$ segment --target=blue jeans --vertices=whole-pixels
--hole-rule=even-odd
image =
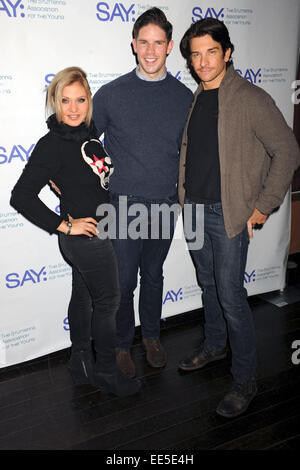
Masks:
[[[256,362],[256,346],[255,333],[252,313],[247,301],[247,292],[244,286],[244,277],[249,241],[247,227],[239,234],[233,238],[228,238],[225,230],[221,202],[204,206],[204,243],[201,250],[189,250],[195,266],[198,282],[202,290],[202,299],[204,308],[205,320],[204,331],[205,335],[204,346],[209,350],[219,350],[226,346],[228,336],[232,354],[232,367],[231,371],[235,382],[242,383],[255,376]],[[193,217],[192,222],[194,231],[196,229],[196,220],[195,215],[196,203],[186,199],[184,204],[192,204]]]
[[[159,219],[159,236],[155,239],[151,239],[151,228],[154,222],[151,216],[151,204],[160,204],[164,203],[170,206],[177,203],[177,197],[161,200],[148,200],[133,196],[127,196],[127,206],[129,210],[135,204],[141,204],[148,209],[146,220],[142,221],[148,228],[148,238],[140,237],[134,240],[130,236],[119,238],[119,223],[117,225],[117,237],[112,242],[117,256],[120,286],[121,296],[120,307],[117,313],[116,321],[117,337],[117,347],[124,349],[129,349],[133,342],[135,326],[134,303],[134,291],[137,287],[138,271],[140,271],[139,314],[142,334],[143,338],[160,338],[160,323],[162,306],[163,284],[163,265],[169,250],[173,236],[176,222],[176,218],[170,217],[170,225],[169,236],[165,238],[162,235],[163,221]],[[119,194],[111,194],[111,201],[116,211],[117,221],[119,222],[120,208]],[[127,221],[121,228],[123,233],[135,218],[134,216],[128,216]]]
[[[72,351],[91,351],[91,339],[93,339],[96,352],[95,372],[111,372],[116,369],[115,348],[115,319],[120,297],[116,258],[110,239],[100,240],[96,237],[90,238],[83,236],[67,236],[59,233],[59,242],[62,253],[72,268],[72,293],[68,311],[68,315],[70,330],[70,336],[72,344]]]

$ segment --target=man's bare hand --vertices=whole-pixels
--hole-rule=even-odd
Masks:
[[[57,194],[61,196],[61,192],[60,190],[55,184],[52,180],[49,180],[49,182],[51,186],[51,187]]]
[[[268,217],[260,212],[259,210],[255,208],[251,216],[247,222],[248,231],[250,239],[251,238],[253,238],[253,227],[256,225],[261,225],[265,223]]]

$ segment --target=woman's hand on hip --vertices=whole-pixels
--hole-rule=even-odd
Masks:
[[[97,221],[91,217],[82,218],[74,219],[69,215],[69,221],[72,225],[72,227],[69,227],[67,221],[62,221],[57,230],[67,235],[69,230],[69,236],[76,235],[85,235],[91,238],[99,233],[97,229]]]

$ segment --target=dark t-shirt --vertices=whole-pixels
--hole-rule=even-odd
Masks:
[[[221,198],[220,169],[218,146],[218,89],[204,90],[199,94],[190,119],[188,129],[188,139],[186,163],[186,175],[185,182],[186,196],[194,202],[206,204],[220,202]]]

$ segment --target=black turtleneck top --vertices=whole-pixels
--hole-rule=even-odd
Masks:
[[[79,126],[73,127],[57,121],[55,115],[51,115],[47,122],[49,132],[38,141],[18,181],[13,189],[10,204],[19,212],[36,225],[50,233],[54,233],[62,221],[68,219],[68,213],[72,218],[92,217],[99,221],[99,217],[96,216],[97,207],[102,203],[109,201],[108,186],[109,175],[113,172],[113,166],[101,143],[97,138],[97,132],[93,123],[88,127],[83,123]],[[49,183],[50,179],[54,181],[62,193],[60,199],[60,205],[61,217],[52,211],[39,199],[38,195],[42,188]]]

